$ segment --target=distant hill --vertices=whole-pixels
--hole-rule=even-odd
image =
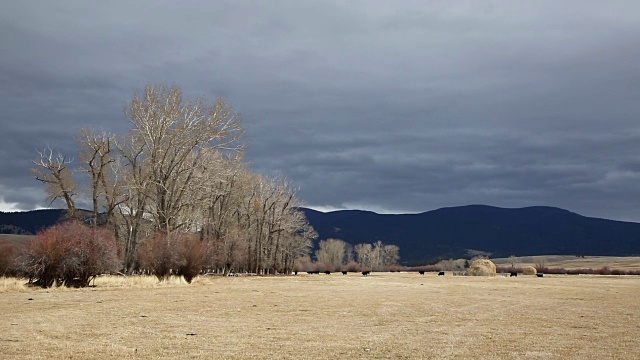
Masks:
[[[531,207],[510,209],[479,205],[444,208],[417,214],[379,214],[367,211],[351,210],[329,212],[325,213],[301,207],[310,223],[319,234],[319,239],[339,238],[351,244],[368,243],[380,240],[386,244],[394,244],[400,247],[401,262],[408,264],[421,264],[441,258],[469,256],[470,251],[491,253],[492,257],[543,255],[640,256],[640,224],[586,217],[562,209],[550,207]],[[0,232],[24,235],[35,234],[39,231],[58,222],[66,216],[66,210],[51,209],[22,212],[0,212]]]
[[[5,234],[34,235],[41,230],[57,223],[66,216],[66,210],[56,209],[45,209],[22,212],[0,212],[0,233]]]
[[[401,260],[408,263],[423,263],[441,257],[465,257],[470,250],[489,252],[494,257],[553,254],[558,255],[584,255],[627,256],[640,254],[640,224],[586,217],[562,209],[550,207],[531,207],[510,209],[479,205],[444,208],[423,213],[394,215],[352,210],[337,211],[325,213],[303,208],[308,220],[319,234],[320,239],[339,238],[352,244],[381,240],[385,243],[399,245]]]

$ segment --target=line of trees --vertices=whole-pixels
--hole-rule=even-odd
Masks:
[[[358,244],[354,246],[340,239],[331,238],[319,242],[319,247],[315,252],[316,263],[314,263],[308,258],[304,258],[300,260],[296,269],[302,271],[320,270],[337,271],[357,271],[361,270],[386,271],[398,264],[399,256],[399,247],[395,245],[386,245],[378,240],[372,244],[368,243]]]
[[[47,185],[47,194],[50,201],[61,199],[66,203],[70,219],[81,218],[76,203],[83,197],[91,202],[90,226],[97,227],[100,223],[110,229],[116,241],[116,249],[123,273],[130,274],[144,267],[163,279],[171,272],[193,273],[205,269],[224,272],[243,271],[263,274],[272,273],[290,273],[297,258],[308,254],[316,234],[297,207],[296,191],[286,179],[268,177],[251,172],[244,163],[242,136],[244,131],[237,113],[221,98],[210,104],[204,99],[189,101],[183,100],[181,88],[149,85],[143,93],[134,95],[125,113],[132,127],[127,135],[116,135],[88,129],[82,129],[77,137],[81,150],[77,160],[55,152],[49,148],[40,151],[33,170],[36,179]]]

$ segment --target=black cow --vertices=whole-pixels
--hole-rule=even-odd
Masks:
[[[444,276],[445,274],[445,272],[444,271],[440,271],[438,274],[438,276]]]
[[[294,271],[294,275],[297,275],[298,272],[296,271]]]
[[[542,273],[537,273],[536,276],[538,277],[542,277],[545,275]]]
[[[424,275],[425,273],[425,271],[419,271],[420,276],[421,275]]]
[[[326,274],[329,275],[331,274],[331,271],[327,271],[329,270],[323,272]]]
[[[364,276],[368,276],[370,273],[370,271],[363,271],[362,274]]]
[[[342,271],[342,275],[347,275],[347,271]]]
[[[517,277],[517,272],[511,272],[510,275],[510,277]]]

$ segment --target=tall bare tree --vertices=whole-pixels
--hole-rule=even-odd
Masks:
[[[80,157],[81,162],[80,169],[88,175],[90,181],[90,185],[89,189],[92,202],[92,222],[94,227],[98,227],[98,218],[100,210],[100,198],[104,196],[106,191],[105,186],[107,181],[105,172],[109,169],[110,164],[115,161],[112,153],[115,148],[113,142],[111,135],[104,133],[98,133],[89,129],[81,129],[80,133],[76,139],[81,146]]]
[[[363,268],[373,269],[373,248],[371,244],[359,244],[354,247],[357,256],[357,260]]]
[[[220,98],[211,106],[203,98],[190,102],[183,100],[181,89],[176,86],[169,88],[162,86],[147,86],[143,94],[136,94],[130,104],[128,116],[133,126],[131,138],[135,149],[140,149],[141,165],[147,168],[148,186],[142,195],[148,197],[149,203],[148,211],[154,218],[159,230],[165,233],[181,228],[184,224],[178,222],[178,217],[185,204],[184,199],[192,184],[195,172],[202,166],[203,150],[210,147],[224,151],[239,151],[241,147],[238,141],[243,132],[240,125],[239,116]]]
[[[69,218],[76,218],[76,207],[74,198],[77,194],[77,184],[69,167],[74,160],[59,153],[55,157],[52,148],[47,148],[42,151],[38,151],[39,158],[32,162],[37,166],[32,169],[36,179],[41,182],[47,184],[47,189],[48,199],[51,203],[57,199],[63,199],[67,206]]]
[[[385,245],[383,248],[382,264],[385,266],[397,265],[398,262],[400,258],[399,253],[400,248],[396,245]]]
[[[316,258],[319,262],[323,263],[327,266],[331,267],[334,271],[340,268],[345,263],[346,255],[346,249],[347,245],[342,239],[329,239],[319,242],[319,249],[315,252]]]

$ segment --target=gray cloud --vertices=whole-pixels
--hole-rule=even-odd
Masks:
[[[73,137],[81,127],[93,126],[122,134],[128,127],[122,111],[129,98],[148,83],[177,83],[189,97],[226,97],[244,117],[247,129],[247,158],[256,171],[287,176],[301,189],[299,194],[309,206],[409,212],[474,203],[516,207],[534,205],[556,205],[585,215],[640,221],[640,212],[631,200],[639,196],[640,106],[640,6],[634,2],[525,2],[485,1],[468,4],[445,2],[310,1],[272,2],[231,1],[214,2],[182,2],[6,4],[0,16],[0,117],[2,169],[0,173],[0,201],[25,209],[44,205],[44,193],[30,177],[29,167],[36,150],[48,145],[73,154]]]

